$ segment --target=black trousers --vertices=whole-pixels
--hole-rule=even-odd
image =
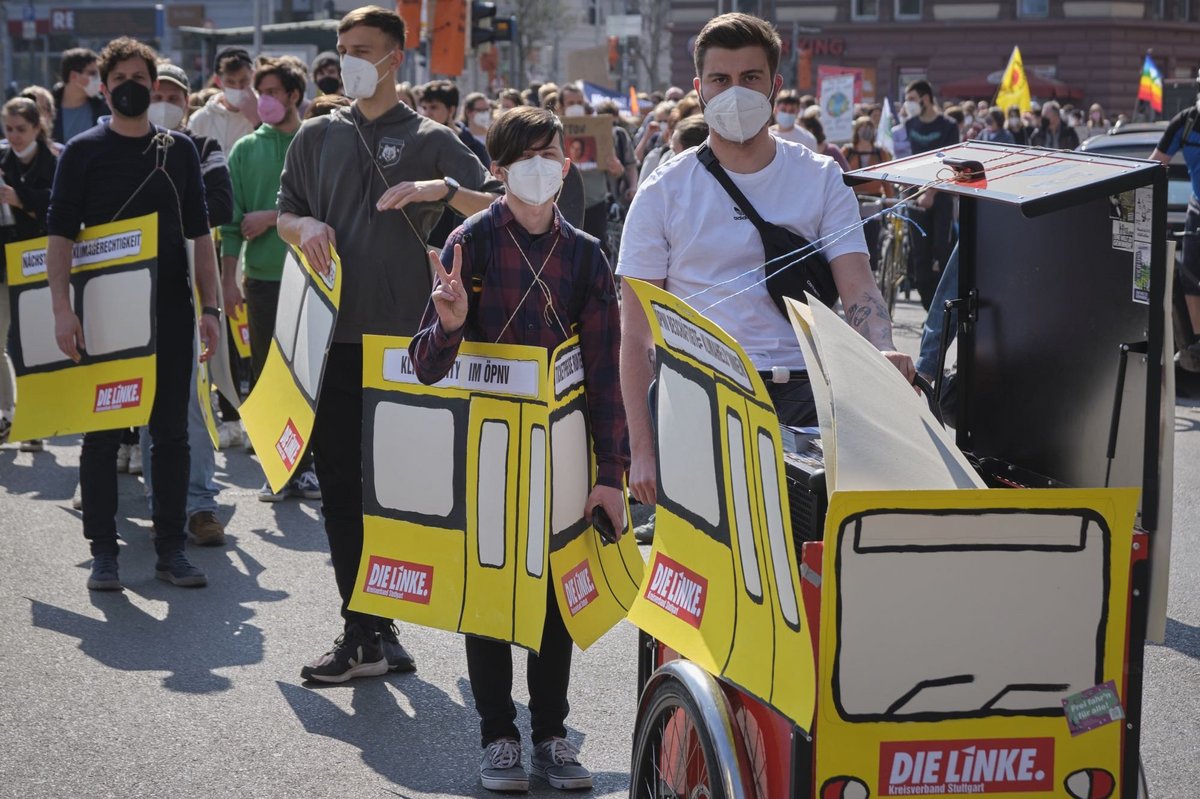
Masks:
[[[156,550],[160,556],[182,549],[185,543],[186,505],[189,474],[188,413],[191,369],[194,356],[194,316],[191,306],[182,304],[167,311],[159,307],[157,315],[156,389],[148,427],[151,440],[150,454],[152,487],[155,500],[152,516]],[[116,455],[125,430],[119,429],[84,434],[80,461],[80,485],[83,510],[83,531],[93,554],[118,552],[118,544],[115,519],[118,505]]]
[[[539,654],[528,653],[527,678],[533,742],[535,746],[548,738],[566,736],[565,720],[569,712],[568,693],[573,644],[562,620],[550,577],[548,581],[548,594],[545,621]],[[476,709],[480,717],[482,747],[507,736],[520,741],[520,735],[515,725],[516,709],[512,699],[513,667],[511,644],[473,636],[466,636],[465,643],[469,676]]]
[[[915,230],[910,231],[910,239],[913,243],[913,280],[924,308],[928,311],[941,276],[941,271],[947,265],[955,244],[954,227],[954,197],[944,193],[937,193],[930,209],[913,213],[914,218],[926,233],[925,237]]]
[[[250,384],[252,388],[259,378],[268,355],[275,325],[280,288],[280,282],[247,278],[245,282],[245,291],[244,298],[246,302],[251,354],[250,365],[252,370]],[[313,468],[311,442],[306,447],[296,471],[301,473]]]
[[[316,470],[322,493],[322,511],[336,581],[342,601],[341,611],[346,627],[355,625],[368,630],[383,630],[390,624],[390,620],[347,610],[354,589],[363,547],[362,459],[363,415],[362,364],[362,346],[354,344],[334,343],[329,352],[311,440]]]
[[[772,383],[769,373],[763,373],[762,376],[769,394],[775,407],[777,417],[782,424],[801,427],[817,426],[818,420],[811,385],[806,373],[793,373],[791,379],[785,383]]]

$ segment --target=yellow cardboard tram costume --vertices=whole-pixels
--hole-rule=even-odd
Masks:
[[[630,618],[642,629],[712,673],[771,704],[804,730],[815,729],[815,795],[824,799],[926,795],[1102,799],[1135,775],[1123,774],[1125,662],[1136,489],[987,489],[906,381],[872,346],[823,305],[792,306],[793,322],[807,362],[821,424],[830,498],[824,536],[818,657],[809,646],[803,609],[789,617],[799,598],[799,580],[781,484],[777,421],[752,364],[734,341],[680,300],[648,284],[629,281],[647,314],[657,349],[659,500],[651,565]],[[871,426],[898,426],[885,411],[863,420],[864,406],[888,407],[906,428],[894,436]]]
[[[340,258],[331,248],[332,261],[328,275],[319,274],[294,247],[284,261],[274,335],[262,373],[250,395],[240,407],[242,421],[273,491],[281,491],[292,475],[311,436],[325,363],[332,339],[341,297],[342,273]]]
[[[582,359],[577,338],[567,340],[551,354],[541,347],[463,343],[449,376],[430,387],[418,382],[408,355],[409,338],[364,336],[364,549],[351,610],[517,644],[535,652],[540,648],[547,592],[546,579],[551,579],[566,628],[580,648],[586,648],[626,615],[642,576],[643,562],[631,535],[614,545],[604,545],[583,514],[595,473],[588,428]]]
[[[157,215],[150,215],[82,229],[74,245],[70,284],[71,302],[84,330],[85,349],[77,365],[58,348],[46,267],[47,237],[6,244],[7,274],[11,301],[14,344],[10,351],[15,371],[18,403],[10,438],[17,441],[145,425],[149,420],[156,389],[155,352],[156,345],[155,312],[158,240]]]

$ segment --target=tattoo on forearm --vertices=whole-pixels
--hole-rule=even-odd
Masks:
[[[647,356],[649,364],[653,371],[656,361],[655,354],[655,347],[649,347],[646,351]]]
[[[849,306],[846,310],[845,314],[848,323],[857,330],[866,322],[872,310],[861,304],[856,303]]]
[[[858,301],[846,307],[845,316],[848,323],[861,335],[881,350],[894,349],[891,333],[891,320],[882,299],[870,293],[864,293]],[[878,321],[874,326],[870,323],[874,316]]]

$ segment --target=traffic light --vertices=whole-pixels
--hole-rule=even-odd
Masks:
[[[493,22],[493,41],[514,41],[516,38],[516,28],[517,26],[516,17],[511,16],[507,17],[497,17]]]
[[[478,0],[473,0],[471,4],[471,48],[494,40],[493,27],[484,24],[489,18],[494,18],[497,12],[495,3]]]

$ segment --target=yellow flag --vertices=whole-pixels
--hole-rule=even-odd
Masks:
[[[1017,105],[1023,114],[1031,110],[1031,94],[1019,47],[1014,48],[997,93],[994,105],[1005,110],[1013,105]]]

